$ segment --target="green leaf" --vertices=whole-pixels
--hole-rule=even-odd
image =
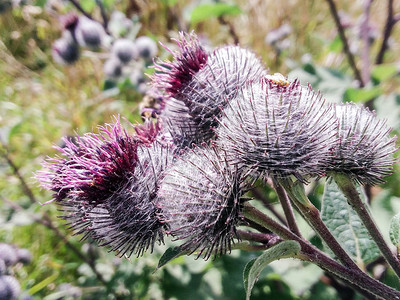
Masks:
[[[366,88],[362,89],[351,88],[347,89],[344,95],[344,97],[345,101],[349,102],[364,103],[370,100],[379,96],[383,93],[382,88],[378,86],[375,87],[367,89]]]
[[[250,261],[245,267],[243,272],[243,276],[244,284],[246,292],[246,299],[249,300],[250,298],[252,289],[259,276],[266,266],[272,262],[279,259],[284,258],[294,257],[302,249],[299,243],[295,241],[284,241],[268,249],[262,254],[257,258]]]
[[[343,47],[343,43],[339,35],[337,35],[333,41],[329,44],[329,51],[337,53],[340,53],[342,51]]]
[[[88,12],[92,12],[96,5],[96,2],[93,0],[84,0],[79,2],[82,7],[84,11]]]
[[[183,250],[179,247],[172,247],[167,249],[160,259],[158,265],[157,264],[157,269],[161,268],[162,267],[172,260],[187,253],[187,251]]]
[[[394,76],[398,73],[398,68],[396,65],[392,64],[380,64],[382,65],[377,65],[372,69],[371,74],[371,78],[378,83],[379,83],[388,79]]]
[[[354,211],[348,203],[346,198],[333,180],[329,180],[326,184],[322,204],[322,219],[328,228],[342,246],[359,265],[363,265],[376,259],[380,254],[379,250],[374,242],[369,235],[367,230],[356,213]],[[359,187],[358,190],[362,199],[365,204],[365,196]]]
[[[37,0],[33,3],[35,3],[35,5],[43,8],[45,5],[47,1],[48,0]]]
[[[399,213],[393,217],[390,224],[389,234],[391,241],[397,248],[398,249],[400,249],[400,213]]]
[[[241,13],[242,12],[240,8],[236,5],[234,5],[223,3],[216,3],[212,4],[205,4],[197,6],[192,12],[191,17],[191,23],[194,24],[208,19],[212,17],[219,17],[225,15],[237,15]]]

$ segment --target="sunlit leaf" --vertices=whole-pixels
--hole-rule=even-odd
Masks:
[[[197,6],[192,12],[191,17],[191,23],[194,24],[208,19],[212,17],[219,17],[225,15],[237,15],[241,13],[242,12],[240,8],[238,6],[224,3],[215,3],[213,4],[205,4]]]
[[[400,249],[400,213],[399,213],[392,218],[390,225],[389,234],[391,241],[397,248],[398,249]]]
[[[371,78],[377,82],[378,83],[382,82],[394,76],[398,73],[398,68],[396,65],[392,64],[380,64],[382,65],[378,65],[374,66],[371,72]]]

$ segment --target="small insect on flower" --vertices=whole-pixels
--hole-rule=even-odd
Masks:
[[[53,159],[48,159],[44,164],[45,169],[37,174],[37,178],[41,181],[43,187],[55,192],[54,198],[64,211],[64,217],[73,231],[77,234],[83,234],[83,238],[90,237],[121,255],[141,254],[154,246],[155,242],[163,242],[163,229],[165,225],[159,222],[155,215],[157,210],[154,204],[159,179],[167,165],[172,159],[171,150],[166,146],[154,141],[158,129],[149,125],[144,125],[136,129],[137,135],[129,135],[118,122],[100,128],[99,134],[90,133],[72,140],[65,139],[65,148],[57,148],[64,156]]]
[[[301,86],[297,79],[289,84],[280,74],[267,77],[260,81],[250,83],[244,87],[222,112],[224,116],[220,121],[220,125],[217,131],[217,144],[226,151],[229,161],[241,169],[249,169],[258,170],[258,174],[281,178],[292,175],[304,183],[309,176],[323,175],[322,163],[328,161],[329,151],[329,146],[335,139],[336,122],[331,106],[326,106],[320,94],[314,93],[310,87]]]
[[[192,252],[198,251],[198,255],[206,259],[212,256],[222,255],[231,250],[231,246],[237,238],[236,227],[240,224],[242,217],[240,212],[242,203],[241,197],[246,190],[248,183],[243,176],[238,173],[236,169],[229,164],[217,148],[211,146],[203,148],[194,147],[174,163],[165,176],[159,190],[157,204],[160,210],[160,219],[169,226],[169,233],[178,240],[183,240],[182,249]]]
[[[377,119],[375,113],[366,108],[358,106],[352,103],[347,103],[334,106],[335,112],[339,122],[338,133],[338,139],[331,149],[332,155],[327,168],[328,172],[344,173],[358,183],[373,185],[383,183],[383,177],[390,175],[393,171],[393,165],[397,160],[392,156],[398,149],[396,146],[396,137],[390,137],[391,128],[387,126],[385,121]]]

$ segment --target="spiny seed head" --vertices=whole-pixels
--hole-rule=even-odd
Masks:
[[[155,243],[163,243],[163,233],[167,225],[160,222],[157,217],[158,209],[155,205],[160,180],[166,167],[172,160],[172,149],[155,141],[152,145],[142,145],[138,147],[136,167],[126,177],[126,182],[103,202],[96,205],[89,205],[75,196],[63,202],[64,217],[75,234],[83,234],[83,238],[90,237],[98,242],[100,246],[105,246],[114,251],[120,256],[127,255],[128,257],[134,254],[139,256],[149,249],[152,251]]]
[[[259,174],[280,178],[292,175],[301,181],[306,181],[307,176],[324,175],[321,164],[328,161],[329,147],[335,140],[336,121],[331,106],[325,106],[320,94],[313,91],[309,86],[305,87],[300,85],[299,81],[295,80],[289,84],[276,75],[257,82],[252,82],[243,87],[237,95],[223,111],[223,115],[217,133],[217,144],[226,151],[229,161],[241,169],[249,169],[258,170]]]
[[[390,137],[389,134],[391,130],[384,121],[377,119],[375,113],[366,108],[358,106],[352,103],[335,105],[334,109],[339,122],[338,133],[338,140],[331,149],[332,153],[331,160],[328,167],[328,171],[332,172],[345,173],[355,181],[361,184],[379,184],[384,182],[382,178],[393,173],[392,167],[396,160],[393,155],[398,149],[396,146],[396,137]]]
[[[206,52],[200,44],[197,37],[194,33],[186,34],[180,31],[179,38],[176,42],[179,47],[179,51],[175,52],[170,50],[165,46],[163,47],[166,49],[173,55],[174,61],[172,62],[166,61],[164,62],[160,61],[155,64],[156,73],[152,78],[154,85],[159,88],[164,90],[172,97],[178,93],[182,87],[192,80],[192,78],[197,72],[203,68],[207,61],[208,54]]]
[[[165,105],[160,117],[162,123],[165,128],[170,134],[177,149],[184,149],[187,147],[191,148],[194,145],[198,145],[209,140],[213,137],[214,133],[210,128],[202,128],[195,122],[190,114],[189,114],[187,106],[181,101],[174,98],[170,98]]]
[[[215,119],[220,116],[220,109],[225,106],[241,86],[247,81],[258,79],[266,74],[263,65],[251,51],[235,46],[227,46],[219,48],[209,54],[202,48],[196,35],[192,34],[188,36],[181,34],[181,39],[178,43],[180,47],[180,52],[174,53],[174,62],[158,63],[156,67],[156,72],[153,78],[153,83],[160,88],[165,90],[168,95],[175,100],[170,103],[175,106],[178,100],[180,107],[184,108],[186,117],[183,125],[179,114],[175,108],[169,108],[170,102],[166,101],[165,111],[161,115],[165,122],[179,128],[190,128],[189,132],[185,133],[186,136],[193,136],[192,140],[208,141],[213,135],[212,127],[219,125]]]
[[[182,249],[192,252],[199,251],[198,255],[207,260],[212,255],[216,256],[230,251],[232,244],[237,237],[236,227],[240,222],[242,217],[240,213],[241,207],[241,198],[247,184],[243,177],[228,163],[217,149],[212,147],[201,148],[195,147],[176,161],[168,171],[161,184],[158,196],[157,206],[161,209],[160,219],[170,227],[169,233],[177,239],[184,241]]]
[[[118,121],[113,124],[109,124],[103,127],[99,127],[99,134],[88,133],[81,137],[78,136],[74,139],[64,138],[65,147],[55,147],[64,157],[49,158],[43,164],[44,170],[38,173],[37,177],[44,188],[55,192],[54,199],[60,202],[63,198],[76,196],[81,201],[88,203],[103,203],[113,193],[121,187],[127,180],[127,174],[130,174],[137,164],[137,147],[142,141],[136,136],[130,136]]]

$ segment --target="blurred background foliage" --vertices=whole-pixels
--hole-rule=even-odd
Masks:
[[[33,176],[46,156],[56,154],[52,146],[61,144],[61,137],[88,132],[120,115],[133,123],[141,121],[139,108],[144,95],[127,80],[108,81],[102,72],[105,57],[101,51],[82,50],[81,57],[74,65],[58,65],[51,57],[52,43],[61,36],[60,16],[77,10],[72,1],[54,0],[0,0],[0,242],[28,249],[34,259],[28,264],[9,267],[8,274],[17,278],[23,291],[18,299],[194,299],[244,299],[242,272],[246,262],[260,254],[235,251],[214,261],[196,260],[192,257],[180,257],[156,271],[158,260],[167,247],[157,247],[153,253],[140,258],[119,258],[87,241],[81,242],[64,227],[55,205],[40,205],[51,199],[51,194],[40,189]],[[232,1],[176,0],[80,0],[81,7],[95,19],[102,22],[100,1],[108,17],[116,10],[123,12],[138,27],[138,36],[146,35],[173,48],[171,37],[177,37],[178,31],[195,31],[209,48],[225,44],[238,43],[253,50],[260,56],[271,73],[279,72],[290,78],[298,77],[304,85],[309,83],[331,102],[350,101],[361,103],[377,111],[378,116],[386,118],[397,134],[400,130],[400,27],[395,25],[399,18],[400,1],[382,0],[335,1],[338,14],[349,44],[347,53],[327,1],[284,0],[280,1],[260,0]],[[253,291],[252,299],[358,299],[360,297],[333,280],[316,267],[292,260],[283,260],[271,264],[262,274]],[[367,189],[374,214],[382,230],[386,233],[391,216],[400,211],[400,172],[396,165],[396,173],[389,178],[384,186]],[[379,260],[368,269],[378,278],[399,289],[400,285],[389,270],[377,268]],[[314,182],[310,188],[311,198],[318,204],[322,196],[322,187]],[[159,45],[158,56],[164,59],[171,55]],[[267,189],[265,195],[273,205],[277,198]],[[387,43],[382,60],[378,58],[384,39]],[[321,244],[310,230],[309,235],[315,244]],[[392,25],[390,36],[385,39],[388,24]],[[393,19],[388,18],[388,7],[392,8]],[[349,62],[349,54],[355,59],[355,67]],[[145,72],[150,75],[153,69],[145,67]],[[355,75],[355,68],[359,71],[360,76]]]

